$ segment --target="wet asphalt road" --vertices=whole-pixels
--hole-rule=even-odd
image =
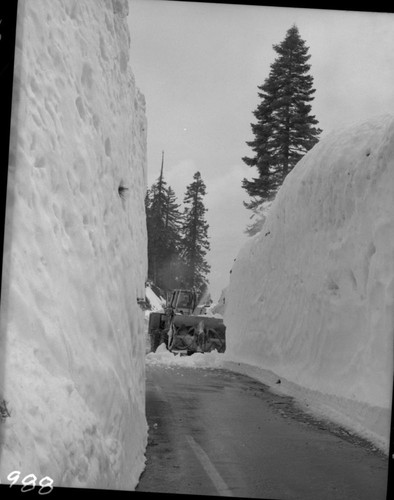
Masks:
[[[299,409],[291,398],[276,395],[260,382],[243,375],[219,369],[147,366],[147,380],[146,407],[149,430],[146,467],[135,490],[146,492],[244,497],[269,499],[354,500],[382,500],[386,498],[388,459],[366,443],[350,435],[338,427],[305,414]]]

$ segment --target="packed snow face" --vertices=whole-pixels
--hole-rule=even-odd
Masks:
[[[146,187],[146,131],[145,100],[136,87],[129,61],[130,38],[126,21],[128,0],[19,0],[18,11],[11,142],[2,286],[0,399],[5,399],[11,415],[0,424],[2,441],[0,476],[4,483],[10,471],[19,470],[22,476],[35,473],[38,482],[44,475],[52,478],[55,486],[133,489],[144,467],[147,430],[145,415],[145,352],[144,315],[136,301],[144,297],[147,265],[144,199]]]
[[[322,396],[327,408],[355,429],[387,450],[389,437],[393,365],[394,292],[394,119],[390,116],[383,116],[328,135],[305,156],[288,176],[272,205],[261,232],[252,238],[241,250],[232,269],[231,280],[226,295],[225,321],[227,341],[226,357],[270,371],[300,387]]]

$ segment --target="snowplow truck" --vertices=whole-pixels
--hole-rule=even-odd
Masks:
[[[196,352],[209,352],[215,350],[220,353],[225,351],[225,326],[222,319],[208,316],[201,313],[204,307],[197,304],[197,297],[194,291],[178,289],[173,291],[167,296],[166,305],[163,312],[152,312],[149,317],[149,332],[151,344],[151,352],[155,352],[157,348],[160,344],[164,343],[170,352],[180,353],[182,355],[190,355]]]

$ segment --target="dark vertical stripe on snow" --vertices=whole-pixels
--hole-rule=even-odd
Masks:
[[[3,256],[6,201],[9,154],[11,112],[14,69],[15,39],[16,31],[17,12],[18,4],[17,0],[3,0],[0,5],[0,97],[1,101],[0,122],[1,125],[0,130],[1,179],[0,183],[1,189],[0,197],[1,237],[0,246],[1,250],[0,285],[2,285],[3,267]],[[7,417],[8,413],[4,401],[7,397],[3,393],[5,370],[6,342],[6,333],[3,325],[7,323],[4,315],[4,311],[0,310],[2,327],[0,330],[0,404],[3,410],[2,415]],[[0,464],[2,453],[2,444],[4,440],[3,430],[4,424],[0,420]],[[9,488],[2,483],[1,490],[9,490]],[[0,303],[1,301],[1,290],[2,286],[0,286]],[[7,478],[0,478],[2,482]]]

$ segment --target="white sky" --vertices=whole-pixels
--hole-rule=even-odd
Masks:
[[[322,137],[336,127],[353,123],[381,114],[394,112],[394,14],[225,4],[182,2],[163,0],[130,0],[131,62],[137,85],[145,96],[147,104],[148,132],[148,186],[159,176],[162,149],[165,151],[164,175],[167,182],[174,190],[180,203],[195,171],[199,170],[207,187],[206,206],[211,248],[207,258],[212,267],[209,279],[213,299],[217,300],[222,289],[228,284],[229,272],[240,247],[247,239],[244,230],[251,214],[241,203],[250,199],[241,185],[242,178],[255,176],[254,170],[246,166],[240,158],[253,155],[245,141],[253,139],[250,123],[255,121],[252,113],[259,103],[257,86],[264,82],[277,55],[271,46],[282,42],[288,29],[295,23],[309,48],[311,71],[316,91],[312,109],[323,131]]]

